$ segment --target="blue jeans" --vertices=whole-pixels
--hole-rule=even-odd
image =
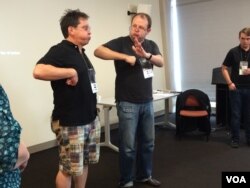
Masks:
[[[152,156],[154,148],[155,133],[154,122],[154,117],[153,102],[138,104],[126,102],[118,102],[117,105],[117,112],[119,120],[119,161],[121,178],[120,179],[120,184],[123,185],[127,183],[132,182],[134,178],[133,175],[135,169],[136,179],[140,180],[152,177],[151,176],[152,170]],[[134,166],[136,163],[136,167],[134,170]]]
[[[250,89],[244,89],[240,88],[236,90],[234,90],[229,92],[229,96],[231,108],[231,128],[232,140],[237,141],[239,141],[240,137],[240,130],[241,124],[242,124],[245,130],[246,135],[246,139],[250,140]]]

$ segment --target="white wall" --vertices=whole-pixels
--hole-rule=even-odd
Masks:
[[[63,39],[59,25],[59,20],[66,8],[74,9],[78,8],[82,11],[86,12],[90,17],[89,21],[92,29],[92,38],[90,42],[86,47],[86,52],[94,65],[97,72],[97,81],[99,88],[99,94],[103,97],[114,96],[114,87],[115,73],[112,61],[104,61],[94,57],[93,52],[96,47],[105,42],[113,38],[123,35],[127,35],[130,23],[130,16],[127,16],[128,4],[136,5],[140,3],[152,5],[152,13],[153,26],[152,31],[148,37],[157,42],[162,52],[163,50],[159,8],[159,2],[155,0],[69,0],[42,0],[38,1],[28,0],[17,1],[11,0],[6,1],[0,0],[0,21],[1,25],[0,38],[0,81],[8,94],[14,116],[20,123],[23,128],[22,137],[28,146],[32,146],[49,141],[54,140],[55,136],[51,133],[50,126],[50,118],[53,107],[52,93],[49,82],[41,81],[33,79],[32,72],[36,62],[46,53],[51,46],[59,42]],[[165,69],[155,68],[154,88],[166,88]],[[163,103],[155,103],[156,110],[161,110],[163,107]],[[8,55],[5,53],[11,51],[20,52],[20,55]],[[111,121],[116,122],[116,116],[113,111]]]

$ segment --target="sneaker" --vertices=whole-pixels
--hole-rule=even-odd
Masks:
[[[232,148],[238,148],[239,146],[239,142],[234,140],[232,140],[230,144]]]
[[[159,187],[161,184],[161,182],[155,179],[151,178],[147,179],[141,180],[136,180],[136,182],[146,184],[153,187]]]
[[[123,185],[121,184],[119,184],[119,188],[133,188],[133,182],[129,182]]]

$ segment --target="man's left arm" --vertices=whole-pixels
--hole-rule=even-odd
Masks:
[[[162,67],[164,63],[164,61],[162,55],[158,54],[156,55],[152,55],[154,54],[145,51],[141,43],[135,38],[134,43],[134,45],[132,47],[133,51],[139,56],[144,58],[151,62],[152,64],[158,67]]]
[[[164,63],[164,61],[162,55],[154,55],[150,53],[146,53],[146,57],[144,57],[148,60],[154,65],[158,67],[162,67]]]

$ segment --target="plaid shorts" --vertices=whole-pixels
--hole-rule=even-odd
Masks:
[[[52,121],[51,125],[52,131],[56,134],[56,138],[59,146],[59,169],[64,172],[73,176],[78,176],[82,174],[84,167],[90,164],[98,163],[99,159],[100,151],[100,122],[98,117],[91,123],[86,125],[70,127],[60,126],[60,120]]]

